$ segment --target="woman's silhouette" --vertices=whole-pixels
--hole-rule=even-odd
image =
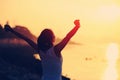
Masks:
[[[17,36],[24,40],[40,54],[40,56],[42,64],[43,73],[42,80],[62,80],[61,76],[62,70],[62,56],[61,52],[66,45],[72,37],[77,31],[80,27],[80,25],[79,20],[75,20],[74,22],[75,26],[65,37],[62,41],[55,45],[53,45],[54,41],[55,41],[55,37],[53,32],[51,31],[53,30],[48,29],[44,29],[41,33],[39,37],[38,36],[37,44],[32,41],[33,40],[29,39],[23,35],[15,31],[7,24],[6,24],[4,29],[7,31],[9,31],[13,33]]]

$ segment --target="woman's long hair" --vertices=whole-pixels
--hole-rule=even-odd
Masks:
[[[40,36],[39,36],[37,41],[38,45],[38,49],[44,51],[48,50],[49,48],[53,46],[53,44],[55,37],[53,31],[50,29],[45,29],[41,32]]]

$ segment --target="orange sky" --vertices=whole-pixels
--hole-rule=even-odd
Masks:
[[[20,25],[27,26],[32,32],[34,34],[37,36],[38,36],[41,30],[45,28],[49,28],[53,29],[57,37],[64,37],[67,32],[74,26],[72,22],[76,19],[80,19],[81,23],[81,30],[79,30],[79,31],[73,39],[73,40],[81,42],[110,42],[114,41],[118,43],[120,42],[120,36],[119,38],[120,32],[119,34],[120,26],[119,28],[120,24],[120,1],[118,0],[59,0],[61,1],[53,0],[52,1],[46,0],[0,0],[0,11],[1,9],[0,18],[0,22],[3,26],[7,21],[7,19],[12,26],[19,24]]]

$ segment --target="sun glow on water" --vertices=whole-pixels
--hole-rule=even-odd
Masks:
[[[116,62],[118,58],[118,45],[114,43],[112,43],[108,46],[106,56],[108,62],[108,66],[105,72],[102,80],[117,80],[118,76],[116,68]]]

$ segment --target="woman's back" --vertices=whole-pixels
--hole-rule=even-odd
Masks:
[[[43,74],[42,80],[62,80],[61,77],[61,75],[62,71],[61,73],[62,69],[62,57],[60,57],[56,56],[56,55],[54,51],[54,47],[53,47],[49,49],[45,52],[44,52],[40,50],[39,52],[41,59],[42,64]]]

